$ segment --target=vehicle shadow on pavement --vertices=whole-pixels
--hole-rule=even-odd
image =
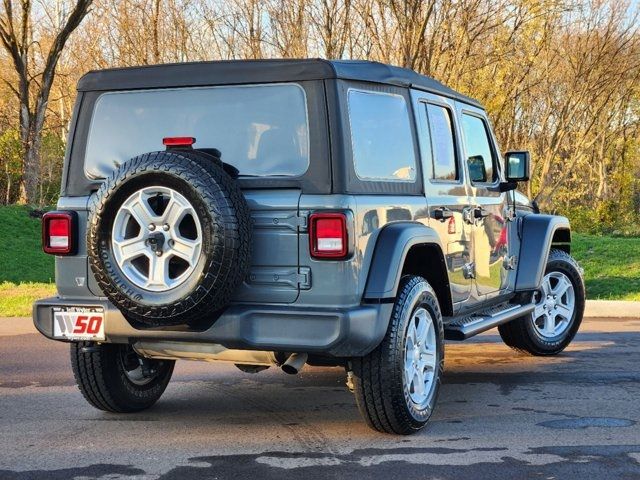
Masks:
[[[445,373],[438,406],[427,429],[421,436],[426,437],[435,432],[444,433],[447,429],[440,424],[461,422],[466,418],[479,418],[497,413],[530,411],[534,413],[569,416],[580,416],[572,413],[580,404],[567,405],[558,412],[538,407],[528,407],[529,403],[545,400],[554,395],[560,400],[567,395],[561,391],[567,386],[586,391],[603,387],[617,387],[629,393],[640,384],[640,372],[635,366],[640,359],[640,355],[631,351],[640,341],[640,333],[596,333],[582,333],[562,355],[554,357],[532,357],[516,353],[496,341],[497,335],[486,336],[485,341],[447,345]],[[337,435],[341,429],[363,438],[380,435],[365,427],[359,418],[354,398],[345,387],[346,374],[339,368],[306,368],[299,376],[286,376],[274,368],[256,375],[246,374],[229,367],[200,365],[197,371],[177,368],[177,373],[164,398],[151,410],[136,417],[147,419],[157,416],[157,420],[178,419],[186,425],[193,424],[212,433],[240,427],[309,429],[318,437],[324,429]],[[213,378],[206,379],[205,370],[210,371]],[[604,356],[609,360],[605,363],[599,362]]]

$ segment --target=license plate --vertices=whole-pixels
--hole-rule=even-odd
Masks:
[[[100,341],[105,339],[104,330],[104,309],[100,307],[53,307],[53,330],[55,338],[71,340]]]

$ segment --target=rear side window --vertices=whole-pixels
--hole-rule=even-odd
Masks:
[[[260,85],[170,89],[105,93],[97,100],[92,117],[85,156],[85,173],[92,178],[104,178],[126,160],[147,152],[163,150],[162,138],[188,136],[196,138],[195,148],[216,148],[222,152],[222,160],[237,168],[242,176],[298,176],[306,172],[309,164],[309,132],[304,89],[294,84]]]
[[[496,163],[490,141],[489,132],[484,120],[476,116],[467,114],[463,114],[462,119],[462,127],[464,135],[467,155],[467,162],[471,181],[475,183],[491,183],[495,181],[497,177],[497,172],[495,166]]]
[[[349,113],[355,172],[360,179],[379,181],[400,181],[413,182],[416,178],[415,152],[408,109],[403,96],[393,94],[350,90],[348,94]]]
[[[455,145],[453,129],[453,122],[450,110],[442,106],[431,104],[427,104],[427,109],[432,151],[433,173],[433,179],[447,181],[456,181],[459,177],[455,149]]]

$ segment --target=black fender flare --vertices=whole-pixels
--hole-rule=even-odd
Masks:
[[[437,232],[433,229],[418,222],[407,222],[394,222],[383,227],[378,235],[371,261],[363,297],[365,301],[374,301],[378,302],[395,298],[406,257],[411,248],[417,245],[435,245],[439,250],[444,263],[443,249]]]
[[[529,214],[521,218],[521,242],[515,286],[515,291],[519,292],[536,290],[541,284],[555,233],[560,230],[570,231],[570,223],[566,217],[540,214]]]

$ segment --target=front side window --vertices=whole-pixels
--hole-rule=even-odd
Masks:
[[[464,133],[467,156],[467,162],[471,181],[475,183],[481,183],[494,182],[497,177],[497,172],[495,167],[496,161],[491,146],[491,142],[486,124],[483,119],[473,115],[463,114],[462,119],[462,128]]]
[[[428,119],[432,150],[433,174],[433,180],[455,181],[459,178],[456,158],[452,116],[449,109],[438,105],[431,104],[427,104]]]
[[[349,113],[354,164],[356,175],[362,180],[387,181],[402,181],[413,182],[416,178],[415,152],[408,109],[404,97],[392,94],[350,90],[348,96]]]
[[[187,136],[196,138],[195,148],[215,148],[221,151],[223,161],[237,168],[241,176],[299,176],[307,170],[309,163],[309,132],[304,89],[294,84],[224,86],[216,87],[168,89],[106,93],[99,97],[94,108],[85,155],[85,171],[90,178],[104,178],[125,161],[140,154],[164,149],[162,138]]]

